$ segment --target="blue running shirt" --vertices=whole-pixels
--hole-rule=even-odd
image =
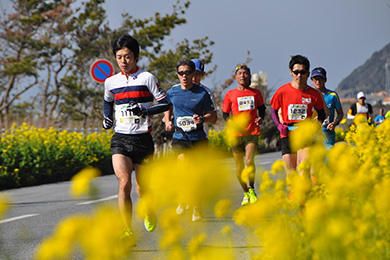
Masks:
[[[186,134],[191,141],[196,141],[206,139],[206,134],[203,128],[203,124],[199,125],[195,125],[192,119],[193,115],[196,114],[202,116],[206,113],[215,110],[210,96],[206,90],[198,85],[194,84],[192,88],[187,90],[186,89],[182,89],[180,85],[176,85],[167,91],[167,97],[169,101],[173,104],[174,122],[175,127],[180,126],[186,133]],[[179,131],[175,131],[173,135],[173,139],[186,140],[188,139]]]
[[[329,90],[327,88],[326,93],[323,94],[323,95],[325,102],[330,111],[330,113],[329,117],[324,120],[323,125],[323,129],[326,129],[328,124],[334,121],[335,111],[336,109],[340,109],[341,107],[341,105],[340,100],[338,95],[335,91]]]

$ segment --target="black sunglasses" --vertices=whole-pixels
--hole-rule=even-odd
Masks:
[[[186,75],[188,76],[194,72],[187,70],[185,71],[180,71],[176,72],[181,76]]]
[[[294,70],[296,71],[291,71],[296,75],[301,74],[302,75],[307,73],[307,70]]]

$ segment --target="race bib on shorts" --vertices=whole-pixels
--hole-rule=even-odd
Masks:
[[[147,131],[148,129],[147,117],[142,117],[134,115],[133,114],[132,112],[127,110],[128,106],[128,104],[124,104],[116,107],[118,110],[119,108],[119,113],[116,115],[119,115],[119,117],[120,118],[116,119],[120,121],[120,123],[125,124],[137,125],[137,129]]]
[[[241,111],[251,110],[255,109],[255,100],[253,96],[249,96],[245,97],[239,97],[237,98],[238,106],[238,110]]]
[[[306,119],[307,115],[307,105],[303,104],[290,104],[288,107],[288,119],[291,120],[302,120]]]
[[[176,122],[177,126],[181,128],[185,132],[189,132],[195,130],[196,130],[196,123],[194,121],[192,116],[184,116],[182,117],[178,117]]]

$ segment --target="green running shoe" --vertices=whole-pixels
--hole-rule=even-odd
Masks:
[[[248,191],[249,195],[249,202],[252,204],[256,202],[257,202],[258,199],[256,194],[253,188],[249,188],[249,193]]]
[[[154,231],[157,225],[157,217],[155,213],[149,213],[151,214],[147,214],[144,220],[144,226],[147,231],[150,232]]]
[[[241,203],[242,206],[248,205],[250,203],[249,199],[250,200],[249,196],[249,192],[244,192],[244,197]]]
[[[135,236],[134,235],[130,228],[125,228],[123,233],[120,238],[121,242],[125,243],[128,246],[132,247],[136,246]]]

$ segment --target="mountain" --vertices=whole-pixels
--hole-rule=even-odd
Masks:
[[[364,64],[360,66],[356,69],[339,84],[336,90],[341,97],[346,98],[350,97],[354,98],[359,91],[363,91],[367,94],[374,93],[386,90],[386,75],[385,64],[389,62],[389,71],[390,69],[390,43],[383,48],[379,51],[375,52]]]

